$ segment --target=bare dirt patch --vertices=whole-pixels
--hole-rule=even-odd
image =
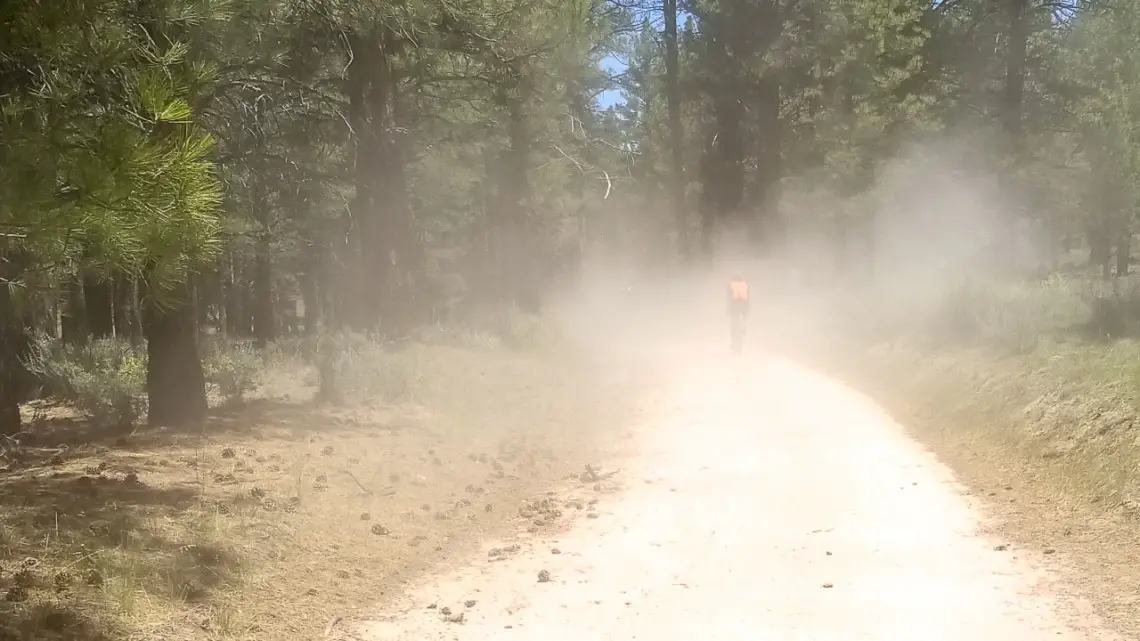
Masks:
[[[524,528],[554,528],[574,510],[552,502],[547,492],[620,447],[620,433],[640,383],[575,362],[559,364],[507,351],[415,346],[416,374],[399,378],[398,401],[344,408],[327,408],[312,402],[312,374],[301,371],[242,407],[219,412],[201,433],[149,432],[62,447],[43,436],[6,448],[0,484],[6,506],[0,517],[0,639],[319,639],[340,619],[376,605],[426,569],[464,558],[485,538]]]
[[[998,553],[1044,553],[1061,573],[1064,581],[1088,602],[1095,613],[1126,637],[1140,638],[1140,600],[1134,588],[1140,581],[1140,526],[1133,506],[1137,468],[1135,438],[1130,428],[1134,411],[1132,381],[1114,364],[1116,356],[1091,348],[1083,353],[1056,350],[1033,357],[1001,358],[982,352],[935,353],[901,348],[861,351],[856,358],[839,365],[833,353],[829,360],[847,379],[880,402],[958,474],[989,507],[988,535],[1003,541]]]

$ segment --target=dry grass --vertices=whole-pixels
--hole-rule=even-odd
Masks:
[[[981,437],[1034,463],[1068,493],[1129,512],[1140,506],[1140,445],[1132,428],[1136,420],[1140,393],[1140,347],[1127,341],[1110,344],[1051,344],[1025,356],[996,356],[982,349],[933,351],[895,346],[860,351],[860,379],[878,382],[879,393],[887,393],[883,383],[890,380],[890,396],[909,399],[910,411],[954,418],[956,424],[964,417],[971,418],[967,425],[956,425],[948,436]]]
[[[372,370],[384,376],[361,387],[374,402],[333,409],[311,402],[315,374],[297,366],[243,406],[220,411],[202,433],[141,432],[119,443],[73,438],[70,447],[58,448],[46,427],[35,443],[8,450],[0,482],[5,508],[0,514],[0,639],[319,639],[331,619],[373,606],[420,572],[460,556],[481,538],[519,528],[519,504],[543,494],[610,446],[605,434],[626,421],[632,390],[578,364],[558,363],[496,348],[473,349],[415,344],[387,357]]]

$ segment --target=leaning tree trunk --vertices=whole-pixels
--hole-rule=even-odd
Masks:
[[[152,426],[175,426],[203,422],[208,408],[204,375],[198,348],[197,326],[190,285],[184,283],[174,293],[175,299],[171,307],[158,307],[149,295],[143,305],[143,325],[147,341],[147,388],[149,404],[148,423]]]

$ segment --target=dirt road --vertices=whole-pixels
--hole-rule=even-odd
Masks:
[[[791,363],[757,358],[735,359],[722,355],[691,364],[674,380],[666,402],[646,413],[646,421],[634,430],[639,457],[621,463],[618,490],[606,493],[587,483],[557,496],[567,506],[596,499],[596,512],[553,540],[522,535],[518,541],[494,542],[495,551],[460,570],[429,579],[386,612],[356,626],[354,637],[371,641],[522,639],[535,641],[747,639],[800,640],[1078,640],[1119,638],[1101,629],[1086,605],[1068,596],[1047,572],[1048,550],[1020,550],[976,535],[983,509],[946,470],[869,401],[841,385]]]

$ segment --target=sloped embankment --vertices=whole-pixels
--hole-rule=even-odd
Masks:
[[[961,480],[991,503],[991,534],[1008,540],[1010,553],[1031,548],[1053,556],[1066,580],[1103,616],[1127,636],[1140,634],[1140,600],[1132,587],[1140,583],[1140,444],[1137,439],[1140,410],[1140,347],[1129,343],[1110,345],[1052,345],[1029,356],[998,356],[984,350],[932,350],[898,346],[829,351],[828,357],[811,359],[883,405],[915,436],[955,470]]]

